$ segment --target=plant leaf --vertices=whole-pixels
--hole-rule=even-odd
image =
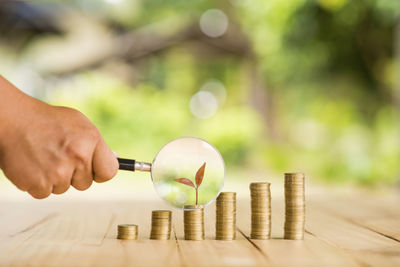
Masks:
[[[174,181],[190,186],[194,188],[195,188],[195,186],[192,181],[186,178],[176,178],[178,179],[173,179]]]
[[[201,185],[204,175],[205,168],[206,164],[206,162],[204,162],[204,163],[198,170],[195,177],[196,186],[199,187]]]

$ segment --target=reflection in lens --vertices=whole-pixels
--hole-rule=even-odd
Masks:
[[[152,164],[152,177],[155,189],[159,196],[172,205],[181,208],[186,205],[196,205],[196,187],[198,188],[198,206],[203,207],[212,202],[217,196],[223,187],[225,171],[224,162],[220,154],[212,145],[201,139],[190,137],[184,137],[175,140],[164,146],[157,155]],[[205,162],[203,179],[199,186],[196,185],[196,174]],[[185,178],[177,181],[180,178]]]

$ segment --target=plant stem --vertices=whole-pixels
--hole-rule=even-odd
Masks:
[[[197,187],[195,188],[196,192],[196,207],[198,204],[198,188]]]

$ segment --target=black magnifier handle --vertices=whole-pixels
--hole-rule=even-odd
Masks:
[[[136,161],[132,159],[118,158],[117,157],[119,164],[119,169],[122,170],[135,171],[135,163]]]
[[[150,172],[151,170],[151,165],[150,163],[142,162],[137,162],[136,160],[130,159],[121,158],[117,158],[117,159],[119,163],[119,169],[122,170],[133,171],[137,171]]]

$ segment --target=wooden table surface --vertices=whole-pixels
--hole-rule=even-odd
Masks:
[[[306,235],[303,241],[282,240],[284,207],[283,198],[273,196],[272,211],[272,240],[249,240],[250,220],[248,195],[239,194],[237,202],[237,241],[215,241],[215,208],[213,204],[205,209],[206,241],[183,241],[182,211],[173,208],[173,229],[171,240],[165,241],[149,240],[151,214],[151,210],[169,208],[161,201],[146,201],[76,202],[72,201],[62,202],[18,202],[4,201],[0,203],[0,266],[181,266],[365,266],[400,266],[400,202],[395,198],[383,198],[365,193],[336,196],[332,194],[325,193],[307,196]],[[139,225],[139,240],[135,241],[116,240],[117,223],[133,223]]]

